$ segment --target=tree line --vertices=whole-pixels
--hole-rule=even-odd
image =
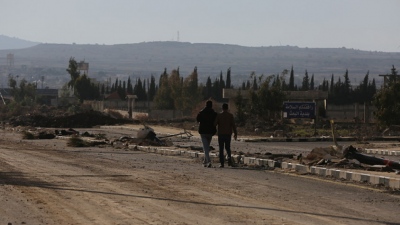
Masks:
[[[166,68],[160,75],[157,86],[156,79],[152,74],[150,79],[137,79],[133,85],[130,76],[126,82],[117,78],[110,86],[104,83],[98,84],[97,88],[89,79],[86,74],[80,75],[77,66],[77,62],[71,57],[67,71],[71,76],[71,80],[67,85],[74,88],[75,94],[81,101],[98,99],[113,92],[117,92],[120,99],[125,99],[128,94],[137,96],[137,101],[154,101],[156,109],[173,109],[187,111],[193,110],[198,102],[208,99],[213,99],[217,101],[224,101],[222,94],[224,88],[234,88],[231,79],[231,68],[227,69],[225,77],[222,72],[213,80],[209,75],[205,84],[199,83],[197,67],[193,69],[192,73],[185,77],[180,74],[179,67],[172,70],[169,74]],[[375,79],[369,80],[369,72],[367,72],[363,80],[357,86],[351,85],[348,70],[344,72],[343,77],[339,76],[337,81],[332,73],[330,81],[325,79],[316,86],[313,73],[310,77],[306,69],[300,86],[295,83],[293,65],[290,71],[285,70],[280,74],[265,76],[263,74],[258,75],[254,72],[250,73],[250,78],[243,82],[242,85],[236,88],[240,90],[250,90],[254,92],[266,87],[273,87],[281,92],[288,91],[304,91],[319,90],[328,92],[328,97],[327,101],[331,104],[340,105],[358,103],[371,103],[377,90],[376,86]],[[249,108],[258,108],[262,111],[260,107],[253,106]],[[288,83],[286,77],[289,73]]]
[[[193,107],[192,103],[211,98],[219,101],[223,101],[222,90],[225,88],[234,88],[231,81],[231,68],[227,69],[225,79],[222,72],[213,80],[209,75],[205,84],[199,83],[197,67],[185,78],[180,74],[179,67],[168,73],[166,67],[159,77],[158,86],[156,83],[156,78],[152,75],[150,79],[137,79],[133,85],[130,76],[127,81],[117,79],[110,85],[103,83],[96,88],[89,81],[87,75],[78,76],[77,65],[75,60],[71,58],[69,67],[67,70],[71,75],[70,88],[76,84],[76,94],[79,99],[84,100],[92,100],[111,93],[116,92],[121,99],[125,99],[127,94],[132,94],[137,96],[137,101],[154,101],[158,109],[170,109],[189,110]],[[357,103],[370,103],[377,90],[375,79],[369,80],[369,72],[367,72],[363,80],[357,85],[351,85],[348,70],[345,71],[343,77],[339,76],[336,80],[333,73],[330,80],[324,79],[320,84],[316,85],[314,79],[314,73],[310,77],[306,69],[300,85],[295,84],[293,65],[290,71],[285,70],[277,77],[270,81],[274,83],[279,82],[279,88],[283,91],[302,91],[319,90],[328,92],[328,102],[331,104],[341,105]],[[246,90],[257,90],[262,84],[264,75],[258,75],[254,72],[252,72],[249,79],[235,89]],[[288,83],[285,78],[289,74]]]
[[[346,104],[359,103],[374,104],[382,110],[377,112],[377,118],[383,121],[385,117],[391,117],[391,124],[398,120],[400,116],[394,117],[400,110],[394,108],[388,113],[388,109],[398,105],[390,103],[399,101],[396,94],[400,92],[394,84],[399,82],[393,82],[393,88],[390,84],[386,89],[378,91],[374,79],[370,80],[368,71],[363,80],[357,85],[351,85],[348,70],[336,79],[332,73],[330,81],[325,79],[316,86],[313,73],[310,78],[306,70],[301,83],[298,87],[294,80],[294,69],[285,70],[280,73],[267,76],[251,73],[249,78],[238,87],[233,87],[231,79],[231,68],[227,69],[225,76],[222,71],[213,79],[209,76],[205,84],[199,83],[197,67],[186,77],[180,75],[179,67],[168,73],[166,67],[160,75],[157,86],[155,76],[144,80],[137,78],[134,85],[130,77],[125,81],[117,79],[110,85],[95,82],[85,74],[80,74],[77,62],[72,57],[66,70],[70,75],[71,79],[66,85],[81,102],[85,100],[100,100],[110,93],[117,92],[119,97],[124,100],[127,94],[137,95],[139,101],[154,101],[156,109],[174,109],[189,112],[196,108],[197,104],[203,100],[212,99],[223,102],[222,90],[232,88],[239,90],[239,94],[233,99],[236,105],[237,111],[236,118],[244,122],[248,118],[255,118],[265,121],[276,119],[279,115],[284,100],[286,91],[306,91],[317,90],[328,91],[328,104]],[[34,94],[36,86],[22,80],[18,87],[14,77],[9,77],[9,83],[15,101],[25,104],[41,101]],[[250,93],[250,99],[246,100],[240,94],[244,91]],[[392,75],[398,75],[393,65]],[[289,74],[289,80],[285,79]],[[387,96],[393,94],[391,98]]]

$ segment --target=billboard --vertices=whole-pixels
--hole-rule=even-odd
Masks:
[[[315,102],[285,102],[283,105],[283,118],[289,118],[287,119],[296,118],[307,118],[314,119],[315,117],[316,106]]]

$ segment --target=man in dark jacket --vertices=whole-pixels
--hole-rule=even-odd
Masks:
[[[216,134],[216,128],[214,124],[217,114],[213,109],[212,106],[212,100],[211,102],[210,100],[206,102],[206,107],[201,110],[198,114],[196,119],[199,124],[199,129],[198,131],[201,137],[202,142],[203,146],[204,156],[204,167],[211,167],[211,161],[209,155],[210,148],[210,144],[212,139],[212,136]]]
[[[218,126],[218,135],[219,151],[220,167],[224,167],[224,148],[225,148],[227,152],[228,162],[228,166],[232,166],[231,151],[231,141],[232,133],[235,140],[237,139],[237,130],[233,114],[229,112],[228,111],[228,105],[229,104],[225,103],[221,106],[223,111],[219,114],[217,116],[214,125]]]

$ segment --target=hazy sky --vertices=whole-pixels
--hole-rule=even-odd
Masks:
[[[272,46],[287,45],[303,47],[332,48],[344,47],[363,50],[400,52],[400,0],[0,0],[0,34],[43,43],[112,44],[117,44],[159,41],[176,41],[196,43],[211,43],[234,44],[245,46]]]

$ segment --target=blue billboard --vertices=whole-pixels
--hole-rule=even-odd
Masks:
[[[307,118],[314,119],[315,117],[316,106],[315,102],[285,102],[283,105],[283,118],[289,118],[287,119],[294,118]]]

